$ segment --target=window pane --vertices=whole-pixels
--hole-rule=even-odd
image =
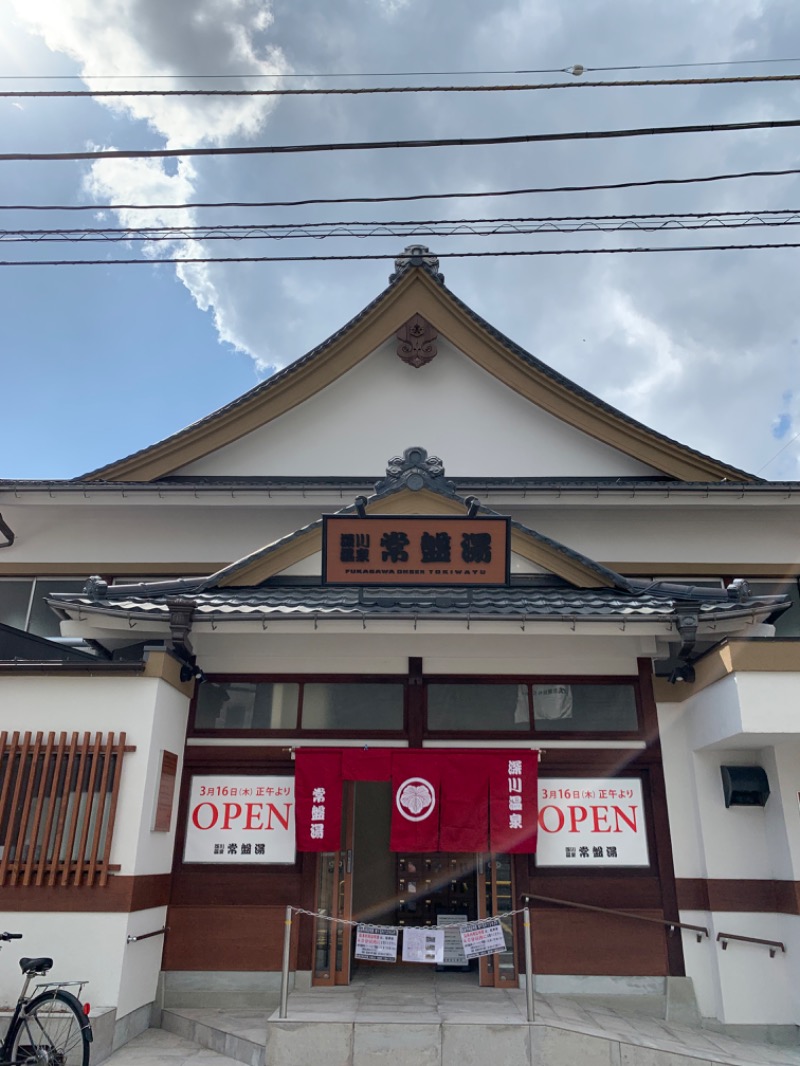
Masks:
[[[788,581],[771,581],[753,580],[747,579],[754,595],[775,595],[790,596],[793,605],[787,610],[773,623],[778,637],[791,637],[800,636],[800,594],[798,590],[798,583],[796,579]]]
[[[86,578],[78,579],[37,579],[34,591],[34,596],[28,630],[32,633],[45,637],[60,637],[60,624],[59,620],[53,611],[44,601],[44,597],[56,592],[78,592],[83,588],[86,582]]]
[[[638,727],[636,704],[633,685],[599,685],[583,684],[563,685],[555,684],[532,685],[535,731],[574,732],[582,731],[603,732],[623,732],[636,731]]]
[[[298,683],[255,683],[241,682],[215,683],[207,682],[198,687],[195,729],[295,729],[297,724]]]
[[[308,730],[359,730],[402,731],[404,724],[404,685],[398,684],[305,683],[304,687],[302,727]]]
[[[529,730],[528,686],[513,684],[429,684],[427,690],[427,726],[429,731],[467,731],[516,732]]]
[[[0,581],[0,623],[24,630],[32,584],[32,580],[16,580]]]

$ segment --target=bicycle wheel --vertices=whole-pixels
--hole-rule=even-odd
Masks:
[[[11,1042],[11,1065],[16,1066],[89,1066],[89,1046],[92,1038],[90,1025],[78,999],[72,994],[59,989],[42,993],[31,1000],[16,1027]]]

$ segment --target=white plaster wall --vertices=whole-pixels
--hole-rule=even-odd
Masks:
[[[725,765],[761,765],[760,751],[737,750],[696,752],[693,759],[700,827],[705,865],[705,876],[709,878],[744,879],[771,879],[775,876],[767,835],[767,809],[758,807],[725,807],[720,766]]]
[[[689,744],[693,750],[734,744],[738,746],[745,744],[760,746],[772,742],[776,736],[787,737],[800,737],[800,672],[740,672],[721,679],[692,697],[687,703],[688,720],[690,724]]]
[[[54,966],[48,977],[55,981],[79,979],[89,982],[83,993],[83,998],[95,1007],[115,1007],[118,1003],[126,946],[128,915],[124,913],[17,912],[4,914],[0,910],[0,923],[5,930],[23,933],[23,939],[6,946],[0,962],[0,1003],[15,1002],[21,986],[20,971],[15,960],[24,957],[48,956],[54,958]]]
[[[679,878],[695,878],[705,876],[706,868],[700,824],[697,814],[698,803],[694,771],[687,734],[688,704],[684,703],[659,704],[657,708],[669,818],[670,822],[675,876]]]
[[[567,632],[562,636],[520,632],[488,635],[463,626],[461,633],[432,633],[428,630],[393,634],[324,632],[322,628],[303,635],[261,633],[232,635],[195,633],[192,640],[205,673],[230,672],[334,673],[407,674],[409,656],[422,657],[425,674],[560,674],[637,675],[637,655],[647,654],[646,643],[630,635],[586,637]]]
[[[166,920],[166,906],[131,913],[102,913],[29,912],[0,914],[0,927],[23,934],[23,940],[6,945],[4,957],[0,961],[0,1003],[14,1002],[21,986],[20,971],[14,960],[22,957],[51,956],[55,965],[47,977],[55,981],[79,979],[88,981],[81,998],[95,1007],[116,1007],[118,1019],[154,1000],[161,963],[164,937],[154,937],[137,943],[127,944],[127,936],[145,934],[164,927]]]
[[[800,986],[800,917],[792,915],[717,912],[710,915],[710,940],[716,953],[720,992],[720,1020],[733,1024],[798,1024],[800,1001],[798,990]],[[779,951],[771,958],[767,946],[731,941],[724,952],[715,939],[720,932],[773,940],[786,944],[786,954]]]
[[[777,744],[765,742],[775,728],[787,725],[793,709],[793,675],[737,674],[719,681],[684,703],[658,707],[676,876],[680,878],[800,880],[800,738],[784,735]],[[681,921],[708,927],[711,936],[698,944],[692,933],[682,934],[687,972],[693,979],[702,1014],[736,1024],[797,1024],[800,1013],[800,916],[782,914],[682,911]],[[725,807],[720,768],[724,765],[760,765],[767,771],[771,792],[765,808]],[[720,932],[783,942],[788,950],[771,959],[766,946],[730,941],[726,951],[715,940]]]
[[[140,774],[142,798],[133,871],[139,875],[171,872],[176,827],[178,800],[183,763],[183,755],[189,704],[189,700],[170,685],[162,682],[158,687],[152,719],[147,759]],[[156,806],[161,764],[161,752],[166,750],[179,756],[170,832],[153,832],[152,827]]]
[[[122,1017],[144,1005],[151,1003],[155,1000],[164,944],[164,936],[156,936],[137,942],[125,943],[117,1003],[117,1018]],[[167,907],[159,907],[133,912],[127,916],[126,935],[143,935],[164,928],[166,924]]]
[[[800,880],[800,739],[787,737],[774,746],[761,751],[762,764],[767,773],[771,792],[766,808],[774,875],[777,879]]]
[[[171,566],[174,574],[220,568],[352,502],[353,493],[311,493],[270,499],[266,493],[247,494],[227,492],[209,497],[186,494],[169,498],[111,495],[27,496],[19,498],[0,492],[0,511],[18,537],[13,546],[0,552],[0,576],[7,566],[44,575],[58,571],[59,564],[73,563],[86,574],[101,572],[110,564],[114,573],[125,573],[125,562],[140,567],[158,563]],[[747,566],[800,561],[797,508],[788,500],[781,506],[759,506],[736,497],[707,501],[698,497],[689,505],[658,497],[632,499],[630,493],[615,497],[613,503],[588,495],[577,500],[557,493],[537,503],[482,491],[481,501],[542,533],[597,560],[615,564],[642,565],[642,573],[649,574],[654,564],[707,564],[710,572],[728,564],[740,576],[748,576]],[[371,450],[364,465],[373,470],[370,480],[381,475],[390,456]],[[442,455],[449,473],[448,454]]]
[[[334,474],[369,469],[372,455],[391,457],[414,445],[443,458],[450,476],[486,476],[501,472],[507,476],[648,474],[654,470],[570,427],[526,401],[440,337],[438,354],[430,365],[417,369],[404,364],[396,354],[396,340],[390,341],[308,401],[238,441],[179,469],[180,474],[217,474],[221,473],[305,475]],[[365,442],[369,442],[369,455],[365,455]]]
[[[0,675],[0,704],[4,726],[34,731],[126,732],[126,744],[136,746],[136,751],[125,754],[112,844],[111,863],[120,865],[122,875],[161,873],[171,871],[173,833],[149,833],[155,797],[158,754],[163,746],[182,757],[188,700],[160,679],[142,677],[18,676]]]
[[[171,872],[188,704],[188,700],[163,680],[138,677],[0,677],[0,700],[4,727],[46,731],[126,732],[126,743],[136,745],[136,751],[125,754],[110,860],[121,867],[119,875],[161,874]],[[103,913],[102,888],[91,896],[98,910],[90,913],[0,913],[0,926],[25,934],[18,957],[53,954],[57,964],[51,975],[55,981],[85,976],[91,983],[85,998],[99,1006],[116,1006],[118,1018],[153,1000],[161,962],[162,936],[128,946],[125,938],[164,927],[166,916],[165,906],[131,913]],[[170,833],[151,832],[156,799],[161,751],[166,749],[179,755],[179,771]],[[0,966],[0,1002],[16,996],[17,985],[14,967]]]

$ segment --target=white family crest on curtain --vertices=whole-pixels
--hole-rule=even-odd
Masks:
[[[400,814],[409,821],[422,821],[432,813],[435,806],[435,791],[432,784],[423,778],[410,778],[403,782],[396,791],[396,805]]]

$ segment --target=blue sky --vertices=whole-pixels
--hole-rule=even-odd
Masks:
[[[148,81],[103,82],[101,75],[170,74],[161,87],[187,85],[188,74],[550,68],[780,58],[800,55],[800,30],[790,0],[678,0],[668,7],[648,0],[589,0],[573,6],[542,0],[500,0],[490,7],[475,0],[344,0],[333,6],[306,0],[105,0],[10,0],[0,15],[0,88],[152,86]],[[5,401],[0,427],[0,478],[73,477],[153,443],[223,405],[333,333],[384,287],[392,265],[389,259],[375,263],[221,265],[177,270],[172,266],[0,267],[0,380]],[[638,419],[711,455],[771,478],[798,478],[798,323],[795,251],[447,261],[448,250],[794,240],[796,228],[701,233],[421,239],[440,254],[448,285],[465,301],[532,353]],[[799,89],[786,85],[449,96],[285,99],[278,103],[139,100],[129,107],[90,100],[0,100],[0,152],[71,151],[89,147],[146,148],[466,136],[795,118]],[[0,204],[247,200],[489,189],[631,180],[795,166],[796,132],[776,131],[646,140],[248,159],[214,158],[180,163],[0,163]],[[150,214],[1,212],[0,229],[132,224],[436,218],[796,208],[800,184],[795,177],[665,189],[356,207]],[[194,245],[188,255],[399,253],[407,240],[345,238]],[[139,256],[140,248],[65,244],[5,244],[0,259]],[[712,69],[693,73],[800,72],[799,64]],[[403,78],[353,78],[336,84],[398,84]],[[80,72],[85,82],[35,79]],[[291,81],[294,87],[332,84],[309,78]]]

